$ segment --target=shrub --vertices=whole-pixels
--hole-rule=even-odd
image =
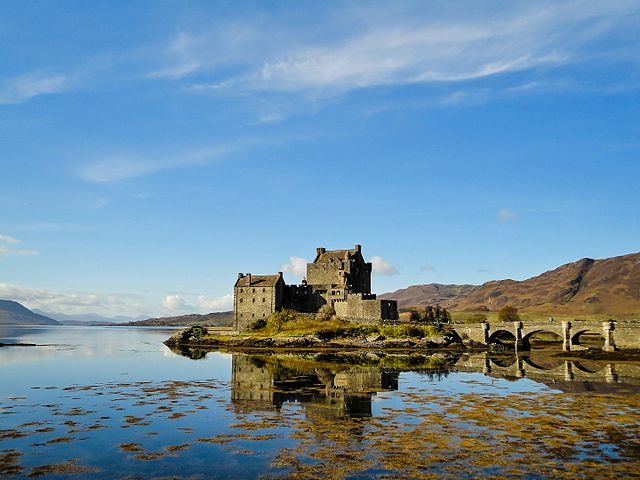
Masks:
[[[486,322],[487,320],[487,316],[483,314],[476,313],[467,317],[466,321],[470,323],[479,323]]]
[[[285,323],[295,320],[297,316],[297,312],[289,309],[283,309],[272,314],[271,314],[267,322],[267,325],[278,333],[281,331]]]
[[[520,317],[518,313],[518,309],[511,305],[507,305],[498,311],[498,317],[499,321],[504,322],[511,322],[520,321]]]
[[[413,322],[420,322],[421,318],[420,314],[417,310],[413,309],[410,312],[410,321]]]
[[[334,307],[331,303],[325,303],[319,310],[316,314],[315,319],[322,321],[327,321],[332,319],[336,314]]]
[[[259,330],[265,328],[267,325],[267,321],[264,319],[257,319],[249,325],[249,329],[255,331],[255,330]]]
[[[437,333],[437,329],[433,326],[409,325],[384,325],[379,327],[379,333],[389,338],[410,337],[421,338],[431,336]]]

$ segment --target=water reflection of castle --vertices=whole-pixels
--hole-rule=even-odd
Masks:
[[[308,415],[332,418],[359,417],[367,417],[372,415],[372,398],[377,392],[398,390],[398,373],[387,372],[375,367],[360,366],[339,368],[324,367],[322,363],[308,364],[296,364],[295,358],[244,355],[234,353],[232,361],[232,400],[237,408],[277,410],[286,402],[297,402],[303,404]]]

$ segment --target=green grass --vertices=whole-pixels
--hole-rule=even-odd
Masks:
[[[421,338],[434,336],[443,333],[437,327],[429,325],[374,325],[353,323],[334,317],[330,320],[317,320],[312,315],[300,314],[289,311],[283,311],[272,315],[267,322],[266,326],[246,333],[243,335],[257,337],[299,337],[309,335],[315,335],[324,340],[328,340],[340,338],[353,338],[378,335],[388,338]]]

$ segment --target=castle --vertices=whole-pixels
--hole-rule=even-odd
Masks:
[[[282,272],[272,275],[257,275],[239,273],[234,288],[234,326],[237,331],[245,331],[256,321],[262,319],[266,320],[271,314],[284,308],[292,309],[302,313],[316,313],[325,304],[332,305],[338,317],[362,323],[378,323],[384,320],[394,320],[398,318],[396,301],[377,299],[375,294],[371,294],[371,280],[372,264],[365,262],[360,245],[356,245],[354,249],[328,251],[324,248],[318,248],[314,261],[307,264],[307,278],[299,285],[286,285]]]

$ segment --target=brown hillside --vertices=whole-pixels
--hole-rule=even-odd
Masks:
[[[429,305],[440,305],[447,308],[457,305],[460,301],[471,294],[480,287],[475,285],[448,285],[432,284],[416,285],[390,293],[379,295],[380,299],[392,299],[397,301],[399,308],[414,307],[423,307]]]
[[[397,299],[400,307],[439,303],[453,310],[479,310],[487,308],[494,311],[507,304],[511,304],[523,310],[553,314],[622,314],[627,315],[640,314],[640,252],[602,260],[595,260],[586,258],[560,267],[524,281],[506,280],[488,282],[478,287],[464,285],[469,293],[463,294],[464,290],[458,290],[459,296],[451,295],[447,301],[429,295],[431,285],[415,286],[389,294],[381,295],[382,298]],[[427,292],[421,297],[421,291]],[[452,287],[451,292],[457,291]]]
[[[211,326],[230,326],[233,322],[233,312],[229,311],[230,312],[218,312],[206,314],[190,314],[179,316],[153,318],[129,323],[129,325],[140,326],[188,326],[192,325]]]

